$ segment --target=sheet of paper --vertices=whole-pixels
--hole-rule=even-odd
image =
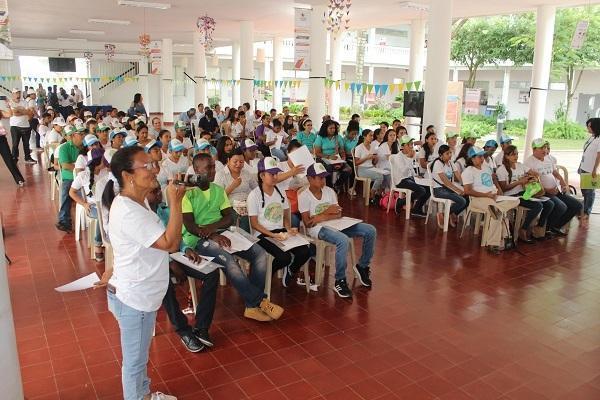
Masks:
[[[549,198],[544,196],[540,196],[542,197],[533,197],[528,201],[539,202],[544,202],[549,200]]]
[[[420,185],[429,187],[430,183],[430,179],[423,178],[416,176],[414,177],[415,183],[416,183]]]
[[[283,141],[283,136],[281,135],[277,135],[275,144],[271,147],[273,148],[280,149]]]
[[[305,170],[311,165],[315,163],[315,161],[312,155],[308,149],[305,145],[304,145],[299,148],[288,154],[289,158],[295,166],[300,166],[300,165],[304,166]],[[304,176],[307,174],[303,173],[298,176]]]
[[[276,245],[284,251],[287,251],[294,248],[310,244],[303,236],[299,235],[291,235],[284,241],[280,241],[276,239],[270,238],[266,239],[270,241]]]
[[[372,168],[372,170],[383,175],[389,175],[390,173],[390,171],[384,169],[378,168]]]
[[[223,248],[231,254],[241,251],[248,250],[253,244],[253,242],[249,240],[244,236],[238,232],[225,231],[221,234],[227,238],[232,242],[230,248]]]
[[[202,273],[207,274],[213,271],[218,268],[224,268],[221,265],[210,262],[215,258],[213,257],[200,256],[203,258],[201,263],[197,264],[193,262],[181,252],[169,254],[171,259],[189,267]]]
[[[69,292],[83,290],[91,288],[95,285],[93,284],[100,280],[96,272],[93,272],[88,275],[66,284],[59,287],[55,288],[56,291],[61,292]]]
[[[362,220],[348,217],[343,217],[338,219],[326,221],[321,223],[322,226],[324,226],[341,231],[352,226],[362,222]]]
[[[518,201],[518,198],[516,197],[511,196],[507,196],[499,195],[501,196],[497,196],[496,199],[497,202],[506,201]]]
[[[583,189],[599,189],[600,187],[600,178],[593,179],[591,173],[583,173],[581,174],[580,175],[580,187]]]
[[[325,158],[321,160],[326,164],[334,165],[337,164],[342,164],[346,162],[346,161],[340,158],[332,159],[325,159]]]

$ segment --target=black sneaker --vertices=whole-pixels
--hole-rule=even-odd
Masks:
[[[366,287],[370,287],[372,286],[372,282],[370,278],[370,267],[362,268],[356,264],[353,269],[354,269],[355,275],[359,280],[362,285]]]
[[[194,334],[190,333],[187,333],[181,336],[181,340],[184,345],[189,352],[196,353],[201,351],[204,349],[204,345],[198,340]]]
[[[286,288],[290,286],[294,279],[294,273],[291,269],[290,267],[286,267],[283,269],[282,284]]]
[[[551,228],[550,230],[552,234],[553,234],[560,237],[566,237],[568,234],[561,230],[562,229],[556,228]]]
[[[203,329],[193,328],[192,332],[195,337],[204,345],[208,347],[213,347],[214,345],[211,338],[210,337],[207,330]]]
[[[66,232],[71,232],[71,227],[69,226],[67,226],[61,223],[58,223],[55,225],[57,229]]]
[[[30,159],[26,159],[25,162],[27,164],[37,164],[37,161],[31,158]]]
[[[347,284],[346,279],[342,279],[340,280],[336,280],[334,285],[334,289],[337,294],[342,298],[347,298],[352,297],[352,293]]]
[[[411,211],[411,216],[412,216],[420,218],[426,218],[427,215],[422,211],[418,210],[413,210],[415,211]]]

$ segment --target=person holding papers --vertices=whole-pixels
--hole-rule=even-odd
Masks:
[[[282,149],[282,145],[287,142],[287,136],[286,132],[282,128],[282,123],[277,119],[272,120],[272,129],[265,129],[266,141],[265,145],[269,146],[270,152],[272,156],[277,157],[279,161],[283,161],[287,160],[287,155]]]
[[[245,250],[232,251],[233,244],[230,238],[235,237],[240,233],[224,232],[233,224],[233,214],[232,209],[224,189],[213,182],[215,175],[215,162],[209,154],[200,153],[196,155],[193,160],[195,188],[187,190],[182,202],[183,222],[183,239],[185,246],[193,249],[202,256],[214,257],[214,262],[223,266],[223,270],[246,304],[244,317],[260,321],[269,321],[279,318],[283,312],[283,308],[270,302],[264,292],[267,267],[266,262],[266,252],[257,244],[253,244]],[[250,275],[246,275],[233,256],[234,254],[250,262]]]
[[[454,166],[452,162],[452,151],[449,145],[441,145],[438,150],[439,157],[434,160],[431,165],[431,175],[433,190],[435,197],[452,200],[452,204],[450,208],[450,224],[453,228],[457,225],[458,215],[468,206],[468,201],[464,196],[464,191],[460,183],[460,172]],[[444,217],[443,213],[438,212],[437,217],[438,226],[443,226]]]
[[[362,177],[370,178],[372,182],[370,192],[371,205],[378,205],[381,194],[384,181],[384,175],[381,170],[377,170],[373,167],[378,162],[377,149],[373,142],[373,132],[365,129],[359,142],[362,141],[354,150],[354,165],[357,170],[357,176]]]
[[[284,245],[288,237],[297,235],[297,228],[292,228],[288,210],[290,206],[285,195],[277,186],[277,175],[282,172],[274,158],[268,157],[258,162],[258,186],[248,196],[247,205],[251,226],[259,240],[258,244],[274,257],[272,267],[273,271],[284,269],[282,282],[284,287],[288,287],[295,275],[311,256],[308,244],[298,246],[285,251],[275,243],[280,242]]]
[[[525,207],[529,210],[519,230],[519,240],[530,244],[535,242],[530,238],[532,227],[534,237],[542,239],[545,235],[545,228],[548,217],[554,208],[554,204],[550,201],[535,201],[532,199],[525,199],[522,197],[526,190],[527,185],[531,183],[538,182],[539,176],[535,171],[526,168],[522,163],[518,162],[518,152],[515,146],[510,145],[504,148],[503,153],[503,161],[497,170],[497,175],[499,184],[505,195],[518,197],[520,202],[520,206]],[[540,184],[539,191],[533,195],[539,197],[544,195],[544,191]],[[534,227],[531,226],[533,222],[539,216],[538,225]]]
[[[300,193],[298,201],[303,223],[307,228],[310,236],[336,245],[335,268],[335,280],[334,289],[339,296],[343,298],[351,297],[352,293],[346,281],[347,258],[350,240],[356,237],[363,237],[362,253],[357,265],[353,266],[355,274],[363,286],[368,287],[373,286],[370,277],[370,265],[374,252],[374,247],[376,239],[376,230],[374,226],[360,222],[340,231],[323,225],[324,222],[338,220],[342,217],[342,208],[338,205],[337,196],[334,190],[324,184],[329,173],[321,163],[315,163],[307,169],[309,188]]]
[[[415,182],[415,171],[414,167],[415,153],[413,145],[414,139],[407,135],[401,137],[401,151],[397,154],[390,155],[390,163],[394,181],[392,184],[398,188],[408,189],[412,191],[411,198],[414,202],[411,208],[411,215],[423,218],[427,216],[423,209],[431,194],[428,186],[421,185]],[[402,202],[396,202],[396,213],[400,214]]]
[[[477,209],[489,210],[488,222],[484,227],[486,240],[482,245],[487,246],[490,251],[497,254],[503,247],[503,239],[509,235],[508,228],[508,224],[506,220],[506,212],[518,206],[519,199],[506,197],[500,201],[497,196],[502,194],[501,190],[495,186],[492,176],[493,174],[491,168],[484,163],[485,150],[474,146],[469,150],[468,155],[467,167],[462,174],[465,195],[470,196],[470,200]]]
[[[313,146],[316,159],[328,165],[330,172],[336,171],[339,175],[335,184],[328,180],[328,185],[335,187],[338,192],[341,191],[342,186],[347,182],[352,170],[349,165],[345,162],[346,158],[342,139],[338,133],[336,123],[330,119],[323,122]]]

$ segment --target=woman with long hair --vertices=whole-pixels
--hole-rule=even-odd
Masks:
[[[389,129],[383,137],[382,142],[377,149],[377,157],[378,159],[376,167],[382,169],[389,171],[391,168],[389,160],[390,156],[399,152],[399,145],[396,132],[392,129]]]
[[[215,164],[215,169],[217,172],[224,168],[227,163],[228,157],[229,159],[229,154],[233,151],[234,147],[234,143],[232,139],[228,136],[222,136],[217,142],[216,150],[217,148],[217,154]]]
[[[438,140],[436,134],[433,132],[428,132],[425,137],[425,139],[418,154],[419,164],[422,170],[426,172],[427,166],[431,162],[437,157],[437,152],[436,154]]]
[[[450,224],[453,228],[457,225],[458,215],[468,206],[468,200],[463,196],[464,190],[460,183],[460,172],[454,166],[452,160],[452,150],[449,146],[444,144],[439,147],[438,152],[438,157],[431,163],[431,175],[433,190],[435,197],[452,200],[452,204],[450,208]],[[438,226],[443,226],[444,217],[443,213],[438,212],[437,217]]]
[[[600,118],[591,118],[586,122],[587,129],[590,134],[590,136],[584,145],[582,157],[578,171],[579,174],[586,173],[590,173],[593,180],[597,180],[598,171],[598,167],[600,164]],[[589,217],[592,211],[595,199],[595,189],[581,189],[584,199],[583,216],[582,214],[581,221],[582,225],[587,227],[589,223]]]
[[[149,135],[148,126],[142,123],[139,123],[136,129],[136,132],[138,143],[141,147],[145,147],[152,139],[149,138]]]
[[[134,96],[133,100],[130,107],[127,112],[130,117],[134,117],[138,115],[142,115],[146,117],[147,119],[147,113],[145,107],[143,103],[143,98],[141,93],[136,93]]]
[[[317,161],[326,164],[328,171],[332,172],[334,171],[339,173],[337,180],[334,184],[329,175],[327,183],[331,186],[335,186],[338,192],[341,191],[342,186],[347,182],[352,171],[349,165],[344,162],[340,163],[340,160],[345,160],[346,156],[341,138],[339,135],[338,128],[335,121],[327,120],[322,124],[313,146],[315,155]]]
[[[354,165],[357,171],[357,176],[362,177],[370,178],[372,182],[370,199],[371,198],[372,205],[377,205],[383,190],[384,175],[380,172],[374,169],[374,165],[378,163],[377,148],[374,143],[373,132],[365,130],[361,136],[362,141],[354,150]]]

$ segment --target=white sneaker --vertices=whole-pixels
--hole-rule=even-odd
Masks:
[[[151,394],[151,400],[176,400],[178,399],[174,396],[168,395],[160,392],[156,392]]]

